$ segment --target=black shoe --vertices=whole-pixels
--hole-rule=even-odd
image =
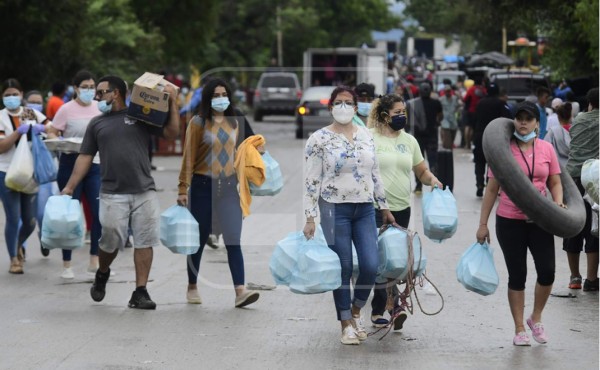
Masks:
[[[484,191],[483,187],[478,187],[476,192],[476,196],[478,197],[482,197],[483,195],[483,189]]]
[[[90,295],[94,301],[99,302],[103,300],[105,296],[105,292],[106,284],[109,279],[110,275],[110,269],[105,273],[101,273],[99,269],[97,269],[95,277],[94,282],[90,290]]]
[[[599,289],[599,281],[598,277],[595,281],[591,281],[587,279],[585,279],[583,286],[583,291],[598,291]]]
[[[40,247],[41,253],[44,257],[48,257],[50,252],[50,250],[46,248],[44,248],[44,246],[40,244]]]
[[[407,314],[404,308],[402,307],[396,307],[391,315],[395,317],[393,323],[393,330],[396,331],[400,330],[403,328],[403,324],[406,320],[407,318]]]
[[[156,309],[156,303],[152,301],[147,291],[148,290],[141,291],[141,292],[137,290],[132,293],[132,296],[127,307],[134,308],[152,310]]]

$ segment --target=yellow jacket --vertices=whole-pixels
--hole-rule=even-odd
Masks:
[[[266,141],[262,135],[254,135],[245,139],[239,146],[236,152],[234,166],[238,177],[240,200],[240,204],[244,217],[250,214],[250,207],[252,199],[250,194],[249,181],[258,186],[263,184],[266,178],[265,167],[262,157],[257,148],[259,146],[265,145]]]

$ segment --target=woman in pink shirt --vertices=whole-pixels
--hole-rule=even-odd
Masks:
[[[489,180],[481,207],[480,224],[476,234],[478,242],[490,241],[490,234],[487,225],[489,216],[500,191],[500,198],[496,213],[496,234],[503,253],[508,272],[508,299],[515,326],[515,336],[512,343],[517,346],[530,346],[530,340],[524,326],[525,286],[527,271],[527,249],[531,251],[537,274],[537,281],[534,294],[534,304],[532,313],[526,321],[532,332],[533,338],[539,343],[547,343],[547,338],[542,321],[542,312],[550,294],[554,280],[555,266],[554,236],[541,228],[527,217],[511,200],[500,187],[492,172],[488,171]],[[514,124],[515,130],[510,149],[521,169],[529,178],[533,185],[541,194],[546,195],[546,186],[550,191],[553,199],[557,206],[564,207],[559,163],[552,144],[536,138],[539,124],[539,112],[534,103],[524,102],[517,106]]]

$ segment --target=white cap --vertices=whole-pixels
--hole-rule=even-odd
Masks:
[[[552,109],[555,110],[561,105],[563,104],[563,100],[557,97],[552,100],[551,105]]]

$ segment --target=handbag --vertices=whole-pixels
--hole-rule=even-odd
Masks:
[[[462,255],[456,268],[457,280],[467,289],[476,293],[486,296],[494,293],[499,284],[499,277],[495,267],[492,250],[487,243],[473,243]]]
[[[38,135],[32,135],[32,151],[34,166],[34,178],[39,185],[55,181],[57,177],[57,168],[51,154],[46,147]]]
[[[27,141],[26,135],[22,135],[19,140],[8,169],[6,173],[5,182],[6,187],[12,190],[28,194],[35,194],[38,190],[38,185],[35,180],[34,175],[34,168],[33,157]]]
[[[422,203],[422,207],[424,230],[425,235],[433,241],[438,242],[453,236],[457,229],[458,219],[456,201],[451,191],[447,188],[444,190],[435,187],[430,193],[426,193]]]
[[[179,205],[174,205],[160,214],[160,240],[172,253],[188,255],[194,254],[199,250],[200,244],[199,224],[187,208]]]

